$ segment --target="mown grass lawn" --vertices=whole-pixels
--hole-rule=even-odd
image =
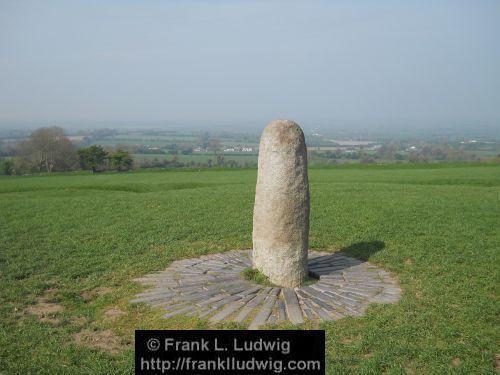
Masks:
[[[135,329],[174,329],[213,328],[204,320],[182,316],[166,319],[161,318],[162,311],[127,303],[142,288],[130,279],[153,271],[164,269],[174,260],[204,254],[251,247],[252,215],[256,170],[205,170],[89,175],[64,175],[0,178],[0,373],[133,373],[133,335]],[[400,303],[392,305],[372,305],[364,317],[348,318],[320,325],[326,332],[327,373],[492,374],[500,367],[499,323],[500,165],[421,166],[361,166],[310,169],[311,199],[310,248],[334,251],[341,250],[380,265],[398,277],[403,293]],[[382,244],[374,250],[362,243]],[[307,323],[298,329],[313,328],[315,324]],[[236,328],[232,325],[220,325],[216,328]]]

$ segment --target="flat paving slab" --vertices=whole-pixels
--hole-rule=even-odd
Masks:
[[[205,255],[199,258],[175,261],[165,270],[134,279],[150,289],[136,295],[129,303],[144,303],[156,308],[165,309],[165,318],[183,314],[207,319],[213,323],[235,321],[249,324],[249,329],[256,329],[265,324],[273,324],[286,321],[296,324],[309,320],[329,321],[339,319],[346,316],[357,316],[362,315],[370,303],[395,303],[400,299],[401,291],[395,279],[386,271],[370,263],[353,258],[341,253],[331,253],[309,250],[308,257],[309,274],[318,281],[296,288],[266,287],[243,279],[241,272],[252,265],[252,250],[234,250],[221,254]]]

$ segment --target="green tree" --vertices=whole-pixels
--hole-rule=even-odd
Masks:
[[[112,153],[109,157],[110,162],[111,166],[119,171],[123,171],[132,169],[133,164],[133,160],[128,151],[122,149],[118,149]]]
[[[217,162],[216,162],[218,166],[222,166],[226,163],[225,162],[224,156],[220,155],[217,155]]]
[[[80,162],[81,168],[85,170],[91,170],[93,173],[104,169],[108,154],[100,145],[94,145],[87,148],[83,148],[78,151]]]
[[[16,156],[18,160],[16,160],[17,169],[21,171],[44,171],[48,172],[57,171],[66,171],[75,169],[78,164],[78,157],[76,151],[76,147],[64,133],[62,128],[54,126],[55,127],[41,128],[34,131],[28,140],[18,144]]]
[[[2,162],[1,160],[0,163],[0,174],[8,175],[12,175],[14,172],[14,164],[12,160],[8,159],[7,159]]]

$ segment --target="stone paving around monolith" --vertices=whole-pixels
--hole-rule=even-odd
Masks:
[[[361,316],[370,303],[393,303],[399,300],[401,291],[396,282],[386,271],[372,264],[338,253],[334,254],[309,250],[308,263],[310,275],[317,279],[309,285],[294,288],[270,287],[255,284],[242,278],[242,271],[252,266],[252,250],[236,250],[220,254],[206,255],[198,258],[175,261],[165,270],[134,280],[150,287],[146,291],[137,295],[130,303],[146,303],[152,307],[164,309],[166,318],[182,314],[208,319],[211,323],[228,322],[237,322],[249,324],[249,329],[255,329],[265,324],[272,324],[288,321],[294,324],[303,323],[306,319],[321,321],[335,320],[347,316]]]

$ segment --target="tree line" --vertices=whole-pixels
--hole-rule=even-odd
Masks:
[[[154,151],[173,155],[171,160],[154,158],[134,161],[130,152],[138,152],[125,145],[113,148],[90,144],[89,140],[81,142],[79,147],[73,143],[65,134],[63,129],[59,127],[48,127],[35,130],[29,138],[16,144],[0,144],[0,173],[5,175],[59,172],[81,170],[87,170],[93,173],[110,170],[125,171],[135,168],[202,168],[221,167],[228,168],[255,167],[256,163],[252,161],[238,162],[234,160],[228,160],[219,152],[222,147],[219,139],[211,139],[206,132],[198,138],[197,145],[204,150],[213,152],[215,158],[202,161],[183,161],[178,158],[178,154],[189,154],[193,152],[192,147],[179,147],[175,144],[170,145],[163,151]],[[488,161],[498,162],[500,154],[495,157],[480,157],[466,150],[462,146],[458,148],[445,144],[420,143],[412,147],[408,144],[385,144],[375,150],[368,152],[363,149],[355,150],[344,150],[310,151],[308,158],[310,164],[334,164],[351,159],[363,164],[386,162],[408,162],[413,163],[471,161]],[[110,129],[104,129],[99,132],[112,133]]]
[[[252,161],[244,161],[228,160],[222,155],[215,155],[214,159],[209,158],[204,161],[181,161],[175,153],[171,159],[161,159],[157,158],[137,160],[134,165],[138,168],[144,169],[153,168],[210,168],[214,167],[233,168],[242,168],[257,167],[257,163]]]
[[[0,164],[0,173],[8,175],[13,174],[20,174],[62,172],[80,170],[87,170],[94,172],[109,170],[125,171],[133,168],[133,160],[129,152],[120,148],[109,150],[105,150],[102,146],[94,145],[84,148],[79,148],[69,140],[61,127],[53,127],[39,128],[32,133],[28,139],[18,143],[14,157],[3,160]]]
[[[387,144],[383,145],[374,151],[369,152],[363,149],[355,150],[316,151],[310,151],[309,157],[313,164],[335,164],[340,161],[345,160],[355,160],[362,164],[366,164],[400,162],[419,163],[440,162],[478,162],[483,160],[480,157],[461,148],[457,149],[453,148],[446,144],[433,144],[423,143],[414,148],[404,147],[394,144]]]

